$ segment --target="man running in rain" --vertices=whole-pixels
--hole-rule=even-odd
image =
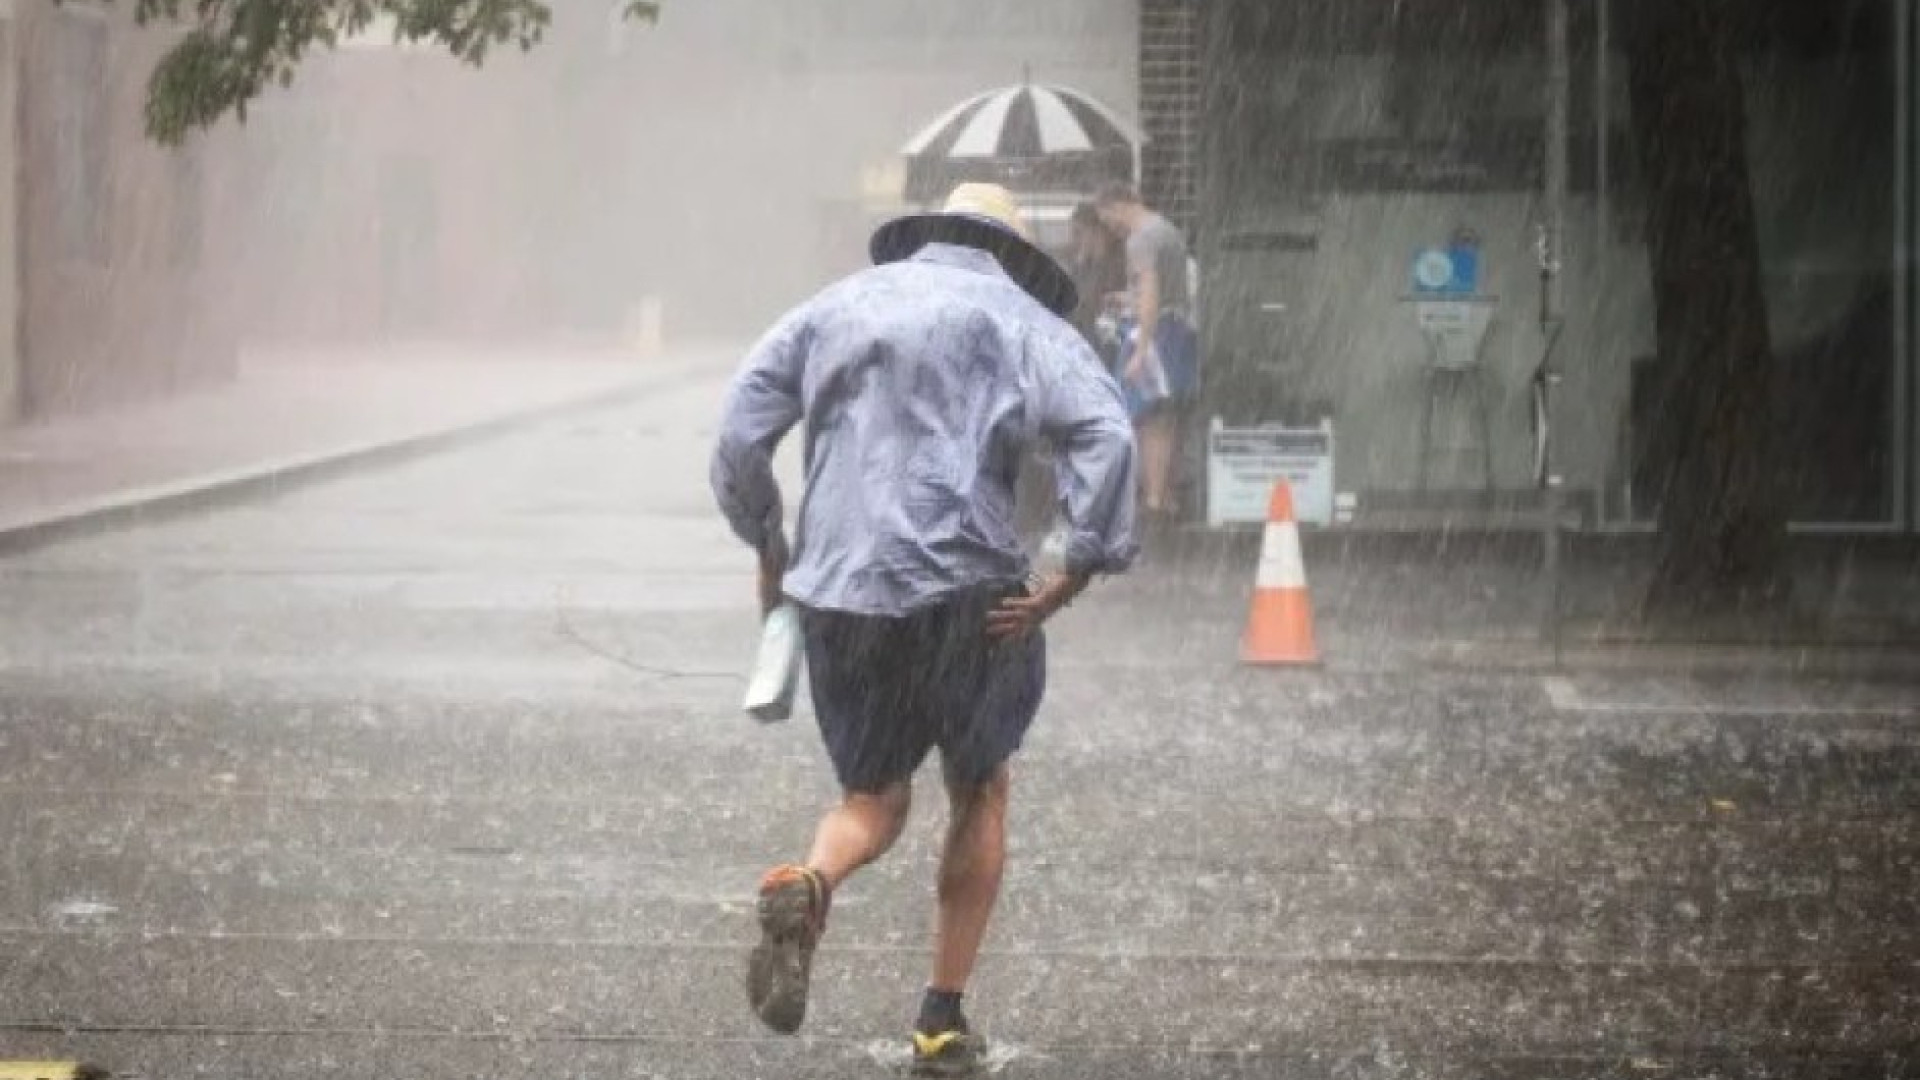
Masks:
[[[961,1005],[1002,880],[1010,761],[1035,715],[1045,686],[1043,624],[1099,575],[1122,572],[1134,558],[1135,458],[1131,428],[1117,387],[1062,315],[1075,307],[1075,288],[1063,269],[1031,242],[1014,196],[993,184],[957,187],[941,212],[892,220],[872,236],[873,266],[834,285],[782,318],[752,351],[731,387],[712,465],[713,488],[734,532],[759,553],[763,608],[787,596],[799,605],[814,710],[844,798],[822,818],[806,862],[773,868],[759,887],[761,939],[750,958],[746,988],[755,1013],[777,1032],[792,1033],[804,1020],[812,959],[838,886],[890,849],[907,821],[912,775],[937,747],[951,810],[937,885],[938,914],[931,975],[912,1038],[916,1072],[962,1074],[978,1065],[984,1042],[970,1031]],[[1055,448],[1059,489],[1071,531],[1063,574],[1034,581],[1014,528],[1015,479],[1023,454],[1039,439]],[[806,486],[789,561],[772,458],[782,436],[804,419]]]

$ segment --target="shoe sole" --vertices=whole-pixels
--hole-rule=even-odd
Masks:
[[[909,1075],[937,1080],[952,1080],[979,1075],[985,1071],[986,1050],[983,1042],[976,1041],[962,1056],[923,1059],[916,1057],[909,1069]]]
[[[978,1075],[984,1071],[978,1059],[960,1062],[916,1062],[910,1067],[909,1075],[930,1080],[957,1080]]]
[[[798,1031],[805,1018],[810,979],[812,898],[811,889],[805,881],[787,883],[760,898],[758,907],[762,938],[750,955],[747,984],[749,1001],[761,1022],[782,1035]]]

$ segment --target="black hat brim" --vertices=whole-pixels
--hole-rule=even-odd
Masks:
[[[872,261],[877,265],[901,261],[912,256],[928,243],[953,243],[985,251],[993,255],[1011,279],[1047,309],[1064,318],[1078,306],[1078,290],[1071,276],[1045,251],[1001,225],[965,215],[948,213],[925,213],[900,217],[881,226],[872,236],[869,250]]]

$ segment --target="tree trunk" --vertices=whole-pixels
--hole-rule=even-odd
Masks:
[[[1633,141],[1648,193],[1647,238],[1650,250],[1658,354],[1670,393],[1657,409],[1655,435],[1671,475],[1660,507],[1658,559],[1644,610],[1651,621],[1666,622],[1749,614],[1787,599],[1785,506],[1776,450],[1778,366],[1772,356],[1747,153],[1746,112],[1734,23],[1742,0],[1627,0],[1626,41]]]

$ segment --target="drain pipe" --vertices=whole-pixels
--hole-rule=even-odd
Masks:
[[[1548,63],[1544,211],[1538,246],[1541,279],[1540,318],[1544,345],[1537,391],[1542,395],[1539,481],[1543,487],[1542,533],[1544,581],[1544,634],[1551,645],[1556,669],[1562,660],[1562,590],[1564,573],[1561,528],[1564,483],[1554,451],[1556,401],[1561,377],[1556,348],[1564,322],[1563,262],[1566,231],[1566,203],[1569,184],[1569,107],[1571,64],[1567,0],[1542,0],[1547,6],[1546,58]]]

